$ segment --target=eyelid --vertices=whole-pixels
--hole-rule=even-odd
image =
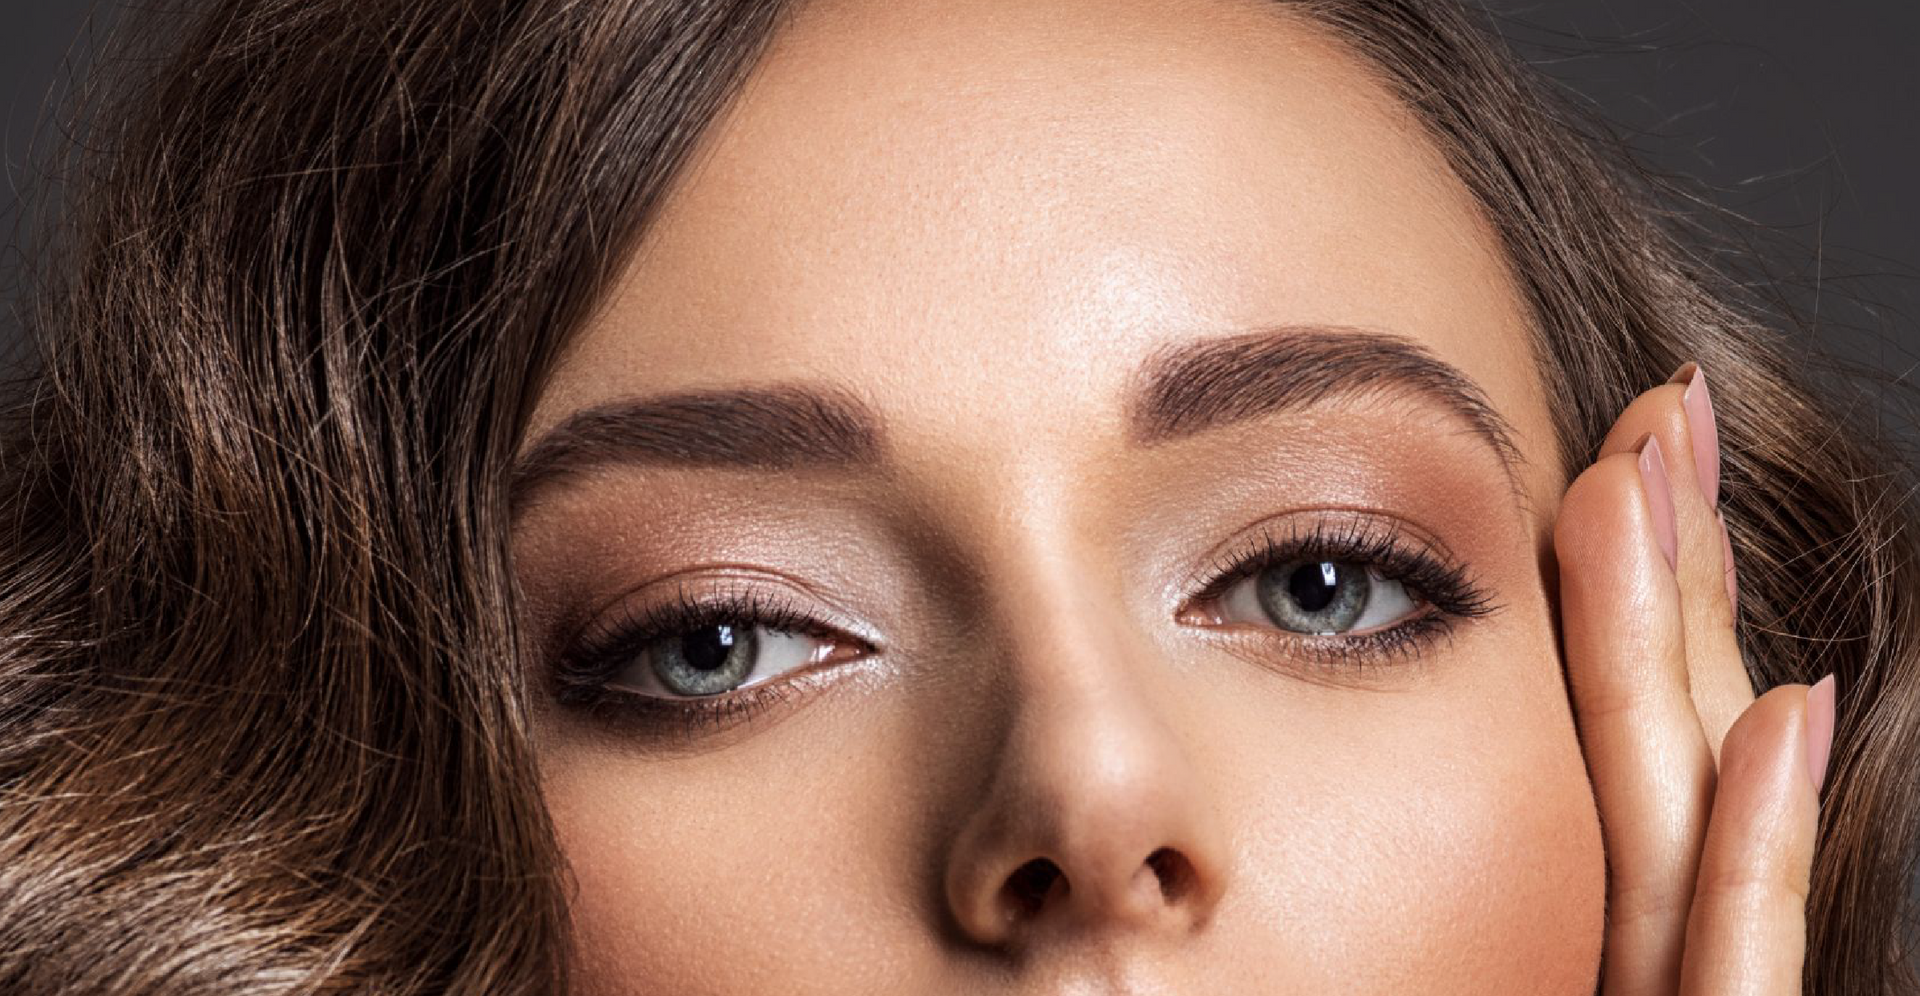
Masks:
[[[698,753],[726,746],[734,735],[762,728],[796,712],[796,706],[834,686],[859,677],[861,660],[834,667],[813,667],[793,672],[777,680],[706,698],[672,699],[603,689],[569,705],[582,715],[613,730],[637,749],[667,754]]]

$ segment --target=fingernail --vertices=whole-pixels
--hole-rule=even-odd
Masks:
[[[1684,383],[1683,406],[1688,422],[1699,489],[1710,507],[1717,507],[1720,467],[1716,421],[1704,372],[1696,362],[1685,363],[1670,379],[1668,383]]]
[[[1716,517],[1719,522],[1722,539],[1724,574],[1728,600],[1737,615],[1738,599],[1738,579],[1730,542],[1730,535],[1722,513],[1716,511]]]
[[[1649,433],[1640,447],[1638,465],[1640,475],[1652,518],[1655,536],[1671,570],[1677,570],[1677,529],[1669,483],[1658,439]]]
[[[1834,675],[1829,674],[1810,687],[1806,697],[1807,754],[1808,770],[1816,796],[1822,788],[1827,769],[1835,720],[1835,698]]]

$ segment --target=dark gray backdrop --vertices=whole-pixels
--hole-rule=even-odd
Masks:
[[[1636,144],[1657,168],[1699,178],[1714,187],[1715,199],[1773,227],[1785,251],[1776,255],[1801,304],[1819,307],[1826,348],[1904,381],[1920,362],[1920,113],[1920,2],[1897,0],[1488,0],[1531,58],[1593,100],[1634,135]],[[31,143],[58,139],[58,131],[33,132],[44,101],[59,90],[68,51],[85,52],[82,23],[93,6],[109,13],[124,0],[0,0],[0,112],[4,112],[5,181],[0,186],[0,272],[17,256],[13,228],[16,189],[32,177]],[[14,339],[10,279],[0,279],[0,348]]]

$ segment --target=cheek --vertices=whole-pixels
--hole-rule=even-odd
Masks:
[[[910,923],[902,918],[902,881],[911,871],[885,822],[873,812],[893,772],[843,756],[840,764],[822,765],[818,759],[835,754],[830,745],[783,743],[780,749],[747,749],[666,764],[613,753],[556,757],[543,772],[544,787],[560,845],[572,872],[572,908],[576,962],[575,992],[587,996],[746,996],[769,993],[820,994],[879,991],[866,977],[901,978],[908,954],[921,955]]]
[[[1515,992],[1591,995],[1596,979],[1603,929],[1605,870],[1598,817],[1563,694],[1542,682],[1544,694],[1519,686],[1474,688],[1456,698],[1412,694],[1393,701],[1342,700],[1301,721],[1266,763],[1246,766],[1260,775],[1235,790],[1251,804],[1237,856],[1242,887],[1227,917],[1247,931],[1229,944],[1235,950],[1273,952],[1253,973],[1301,984],[1304,991],[1452,994]]]

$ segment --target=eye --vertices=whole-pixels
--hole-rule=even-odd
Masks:
[[[1364,564],[1334,560],[1294,559],[1256,571],[1236,582],[1218,598],[1221,622],[1266,623],[1291,632],[1327,636],[1387,628],[1413,615],[1421,607],[1402,582],[1385,577],[1378,569]]]
[[[807,674],[875,652],[871,642],[847,635],[847,627],[822,621],[821,615],[783,592],[734,581],[703,591],[683,582],[664,598],[628,601],[577,637],[573,647],[553,661],[554,693],[561,704],[593,710],[617,704],[643,726],[664,727],[680,719],[689,730],[697,722],[737,720],[782,697]]]
[[[1198,591],[1177,613],[1182,621],[1203,626],[1245,626],[1263,636],[1286,641],[1278,652],[1291,659],[1310,655],[1331,664],[1366,664],[1394,656],[1416,656],[1463,621],[1488,615],[1499,608],[1438,539],[1406,522],[1368,511],[1347,509],[1306,509],[1268,519],[1220,554],[1192,581]]]
[[[635,648],[628,662],[614,671],[605,684],[609,689],[662,698],[698,698],[719,695],[756,685],[830,658],[838,644],[801,633],[776,629],[744,619],[706,624],[649,639]]]

